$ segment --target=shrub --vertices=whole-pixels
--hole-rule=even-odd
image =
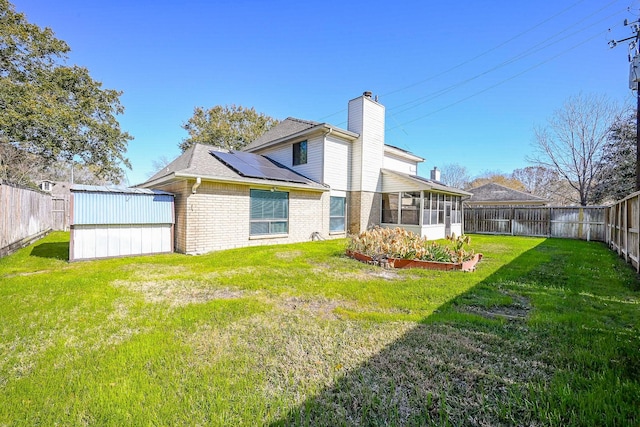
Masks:
[[[400,227],[392,228],[382,228],[377,226],[371,229],[350,237],[347,249],[354,252],[358,252],[376,258],[386,257],[404,259],[416,259],[426,261],[451,262],[456,263],[465,261],[474,257],[474,251],[468,248],[470,237],[453,235],[446,238],[451,241],[451,247],[437,242],[428,241],[414,233]]]

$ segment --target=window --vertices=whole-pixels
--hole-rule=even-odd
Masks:
[[[462,214],[461,210],[460,201],[461,198],[458,196],[453,196],[452,207],[452,218],[451,220],[452,224],[458,224],[462,222]]]
[[[346,197],[338,197],[330,196],[330,232],[344,232],[346,228],[345,229],[346,217]]]
[[[258,190],[250,190],[250,235],[255,236],[259,235],[282,234],[288,233],[288,198],[289,194],[287,192]]]
[[[445,195],[441,194],[437,194],[438,202],[438,224],[444,224],[445,222]]]
[[[307,164],[307,141],[304,141],[293,144],[293,166],[301,165],[303,164]]]
[[[420,199],[420,192],[402,192],[401,219],[401,224],[410,225],[419,225]]]
[[[397,224],[398,222],[398,193],[384,193],[382,196],[382,223]]]

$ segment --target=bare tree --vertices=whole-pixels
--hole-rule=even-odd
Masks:
[[[575,198],[576,191],[567,185],[566,181],[554,170],[546,167],[538,166],[528,166],[521,169],[517,169],[513,171],[512,176],[523,184],[526,191],[532,194],[549,200],[551,203],[563,205]]]
[[[561,109],[557,110],[549,120],[546,127],[536,127],[535,132],[535,154],[528,160],[534,164],[554,170],[578,193],[578,202],[584,207],[587,203],[591,192],[595,184],[595,179],[599,174],[602,164],[601,160],[605,143],[611,127],[620,113],[620,109],[605,96],[587,95],[579,94],[568,99]]]
[[[147,174],[148,179],[170,164],[172,160],[170,160],[167,156],[163,155],[162,155],[157,158],[153,160],[152,161],[151,169]]]
[[[467,168],[455,163],[454,163],[444,165],[441,169],[442,182],[446,185],[451,187],[463,189],[470,181],[470,177]]]
[[[492,171],[485,171],[468,184],[466,188],[469,189],[475,188],[489,183],[493,183],[502,185],[506,187],[514,189],[520,191],[525,191],[525,185],[517,179],[512,176],[500,172]]]
[[[9,143],[0,140],[0,181],[10,182],[10,183],[28,186],[35,186],[34,175],[39,173],[43,170],[44,165],[40,157],[20,149]]]

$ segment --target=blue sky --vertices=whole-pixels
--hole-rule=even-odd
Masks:
[[[126,171],[130,185],[144,181],[152,171],[152,161],[163,156],[172,159],[181,153],[177,145],[187,136],[180,125],[191,117],[194,107],[233,104],[246,106],[280,119],[290,116],[346,127],[346,108],[348,100],[371,90],[386,107],[386,143],[410,150],[427,160],[418,167],[424,177],[432,167],[454,162],[467,167],[473,177],[488,171],[509,172],[528,165],[526,156],[532,154],[533,126],[542,125],[569,96],[584,93],[604,94],[620,104],[634,104],[636,95],[628,89],[627,44],[610,49],[607,41],[631,36],[631,28],[622,26],[623,19],[637,20],[640,1],[595,0],[519,1],[512,0],[439,2],[431,1],[334,1],[185,0],[177,1],[12,0],[17,10],[26,14],[30,22],[49,27],[72,47],[68,63],[86,66],[105,88],[123,90],[122,102],[126,110],[120,121],[122,128],[135,137],[126,152],[134,168]]]

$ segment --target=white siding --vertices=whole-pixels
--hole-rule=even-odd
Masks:
[[[363,96],[349,101],[349,112],[348,129],[361,135],[354,143],[354,148],[352,154],[352,190],[357,191],[379,192],[381,188],[380,170],[383,165],[384,141],[384,131],[385,111],[383,105]]]
[[[362,134],[358,139],[352,143],[351,159],[351,191],[358,191],[361,189],[362,175]],[[363,109],[362,98],[357,98],[350,101],[348,105],[348,130],[356,133],[361,134],[363,125]]]
[[[402,159],[385,153],[383,160],[383,166],[384,168],[408,174],[415,175],[417,174],[417,163],[406,159]]]
[[[71,260],[79,260],[97,258],[116,257],[147,254],[172,252],[172,224],[155,224],[149,225],[135,224],[133,225],[74,225],[72,229],[72,240],[73,244],[71,256]]]
[[[388,174],[382,174],[382,187],[381,191],[384,193],[392,193],[412,191],[420,191],[422,188],[415,183],[408,180],[403,179],[397,176]]]
[[[445,228],[445,224],[434,224],[432,225],[426,225],[422,227],[422,237],[426,237],[429,240],[434,240],[443,239],[446,237]],[[453,225],[452,228],[453,231]]]
[[[323,183],[323,146],[324,136],[320,135],[315,137],[307,139],[307,163],[302,165],[293,166],[293,144],[299,142],[304,141],[304,139],[293,141],[290,143],[271,148],[266,149],[258,152],[259,154],[264,155],[276,161],[317,182]]]
[[[352,147],[351,142],[346,141],[331,136],[327,136],[325,143],[325,148],[324,179],[323,183],[329,185],[332,191],[332,196],[335,190],[348,191],[351,187],[351,151]]]

